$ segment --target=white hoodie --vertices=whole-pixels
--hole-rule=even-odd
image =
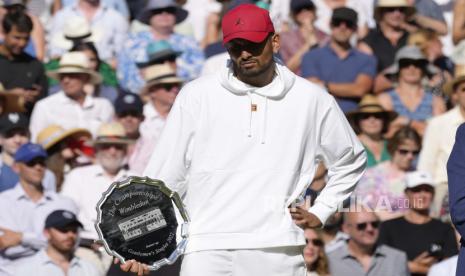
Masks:
[[[275,79],[268,85],[260,88],[250,86],[234,78],[231,67],[226,67],[218,74],[202,77],[185,85],[178,96],[168,117],[166,125],[144,175],[164,181],[168,187],[181,194],[190,216],[189,240],[186,252],[220,249],[244,249],[304,245],[303,231],[292,221],[288,206],[303,193],[313,178],[318,160],[324,160],[329,169],[329,181],[309,211],[313,213],[324,223],[342,201],[349,197],[365,169],[366,157],[364,150],[332,96],[318,86],[293,74],[283,65],[277,63]],[[256,111],[252,111],[251,104],[257,105]]]

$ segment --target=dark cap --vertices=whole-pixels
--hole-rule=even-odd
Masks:
[[[30,143],[26,143],[21,146],[16,152],[14,156],[14,161],[17,162],[25,163],[29,162],[34,159],[41,157],[42,158],[47,158],[47,154],[43,147],[37,144]]]
[[[20,113],[10,113],[0,116],[0,134],[4,136],[8,136],[11,132],[16,130],[29,132],[28,131],[28,127],[29,123],[27,117],[24,115]]]
[[[336,20],[342,20],[346,21],[351,22],[355,25],[357,25],[358,16],[356,11],[350,8],[346,7],[341,7],[334,9],[332,14],[331,21]]]
[[[314,10],[315,10],[315,6],[313,2],[310,0],[291,0],[290,4],[290,8],[293,13],[295,13],[299,11],[304,8],[308,8]]]
[[[225,44],[231,40],[238,38],[244,39],[256,43],[262,42],[269,34],[275,32],[273,24],[268,11],[252,4],[242,4],[227,12],[224,16],[222,22],[223,44]]]
[[[83,227],[82,223],[78,220],[75,214],[69,211],[65,210],[56,210],[54,211],[48,215],[45,221],[45,228],[60,228],[72,225],[75,225],[82,228]]]
[[[131,93],[127,93],[123,94],[120,94],[116,100],[115,101],[115,112],[117,115],[120,114],[127,112],[137,112],[137,113],[142,115],[143,113],[143,103],[141,99],[138,95]]]

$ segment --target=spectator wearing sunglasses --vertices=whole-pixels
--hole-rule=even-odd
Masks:
[[[48,157],[46,163],[47,167],[54,173],[57,185],[57,191],[60,192],[65,177],[70,171],[76,167],[90,164],[92,162],[93,154],[93,149],[85,143],[91,139],[91,134],[88,130],[81,128],[72,128],[67,130],[57,125],[50,125],[38,133],[37,142],[47,151]]]
[[[381,220],[386,220],[392,218],[401,216],[408,208],[404,192],[405,173],[413,169],[413,163],[420,151],[421,145],[421,139],[414,129],[406,127],[399,130],[387,143],[387,150],[392,159],[380,163],[373,167],[368,169],[358,184],[354,194],[358,200],[362,201],[375,212]]]
[[[123,48],[118,57],[117,75],[123,89],[134,93],[138,93],[144,85],[144,80],[140,75],[136,63],[141,62],[146,62],[149,58],[146,51],[148,45],[153,42],[162,40],[166,40],[170,43],[174,50],[182,52],[176,62],[178,66],[177,75],[184,80],[191,80],[199,76],[204,60],[204,54],[199,45],[195,39],[175,32],[174,27],[186,19],[188,12],[182,8],[173,0],[149,0],[138,19],[139,21],[150,26],[149,30],[140,32],[130,35],[125,43]]]
[[[48,244],[46,248],[42,250],[32,257],[25,259],[17,267],[14,272],[14,275],[21,276],[33,275],[38,276],[57,276],[68,275],[72,276],[77,275],[98,276],[98,269],[91,263],[74,255],[79,238],[79,232],[83,226],[78,220],[75,214],[66,210],[56,210],[48,215],[45,222],[44,234],[47,240]]]
[[[356,111],[348,113],[347,116],[359,138],[365,148],[367,155],[367,167],[372,167],[391,158],[387,148],[387,141],[384,136],[388,129],[390,122],[397,117],[397,113],[392,111],[386,111],[379,103],[376,96],[367,93],[362,99]]]
[[[328,261],[327,257],[325,253],[324,244],[320,230],[308,228],[304,231],[304,235],[306,240],[306,245],[303,252],[304,259],[307,269],[307,276],[330,276]]]
[[[93,242],[99,238],[94,226],[97,216],[96,207],[101,196],[109,187],[114,182],[135,174],[127,170],[125,165],[127,158],[127,148],[131,141],[127,138],[124,127],[118,122],[104,123],[98,130],[96,138],[93,143],[95,150],[95,164],[76,168],[68,174],[63,185],[62,194],[71,198],[78,206],[81,211],[78,215],[78,219],[82,222],[83,226],[79,247],[76,252],[76,255],[91,262],[96,265],[101,275],[105,275],[112,262],[112,257],[104,252],[102,246]]]
[[[11,189],[0,194],[0,266],[9,265],[15,266],[15,264],[23,258],[33,255],[38,251],[46,246],[46,240],[43,233],[44,226],[47,215],[55,210],[64,209],[76,213],[78,209],[74,203],[69,199],[57,194],[53,191],[45,190],[42,184],[43,183],[46,170],[45,162],[47,155],[44,149],[39,145],[30,143],[26,143],[17,150],[14,156],[14,162],[13,169],[18,173],[19,177],[18,185]]]
[[[334,96],[343,112],[349,112],[355,110],[361,98],[370,91],[376,72],[376,61],[374,57],[365,54],[352,47],[350,43],[350,39],[357,29],[357,13],[352,9],[344,7],[334,9],[331,19],[331,42],[326,46],[309,51],[303,56],[301,65],[302,71],[302,76],[325,87],[328,92]]]
[[[179,92],[182,84],[182,80],[176,76],[176,72],[170,65],[164,64],[159,65],[153,65],[145,69],[145,73],[144,78],[146,83],[141,92],[141,96],[147,99],[147,103],[144,105],[143,112],[145,119],[140,128],[142,135],[151,139],[157,141],[165,124],[166,119]]]
[[[28,120],[26,116],[20,113],[10,113],[0,116],[0,145],[2,149],[0,160],[0,192],[10,189],[16,186],[19,181],[19,175],[13,170],[14,156],[18,149],[23,145],[29,142],[30,136],[28,128]],[[43,187],[45,190],[56,191],[56,181],[52,171],[46,170],[43,183]]]
[[[452,226],[435,219],[430,216],[430,209],[433,201],[435,189],[435,184],[430,174],[426,172],[418,171],[407,173],[404,186],[408,205],[408,209],[402,217],[387,221],[381,224],[379,242],[398,249],[404,251],[407,255],[409,261],[408,265],[412,276],[426,275],[430,267],[435,263],[443,259],[456,255],[458,251],[457,241]]]
[[[379,226],[380,222],[375,213],[361,205],[352,204],[348,212],[344,213],[343,231],[347,233],[349,237],[348,241],[344,245],[328,254],[331,275],[336,276],[348,275],[355,276],[367,276],[390,275],[404,276],[409,275],[407,264],[407,258],[405,253],[385,245],[378,245],[377,241],[379,234]]]
[[[391,123],[388,136],[404,126],[410,126],[416,130],[422,137],[424,133],[427,119],[445,112],[446,108],[444,100],[439,96],[432,93],[431,89],[426,89],[423,84],[425,78],[431,78],[437,70],[428,61],[424,56],[419,48],[415,46],[405,46],[397,52],[394,64],[385,70],[385,75],[394,82],[397,83],[395,88],[383,93],[378,96],[381,105],[387,110],[391,111],[395,111],[400,115]]]
[[[287,67],[292,71],[301,76],[301,70],[300,68],[303,55],[311,49],[323,46],[327,44],[329,40],[329,36],[317,28],[314,24],[316,17],[316,8],[313,2],[309,0],[292,0],[290,3],[291,16],[296,26],[289,30],[281,33],[281,43],[280,54]]]

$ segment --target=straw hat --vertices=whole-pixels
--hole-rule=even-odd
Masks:
[[[74,128],[66,130],[58,125],[50,125],[41,131],[40,131],[37,137],[37,143],[41,145],[46,151],[55,145],[69,137],[73,137],[77,138],[84,137],[90,138],[92,137],[91,133],[87,130],[82,128]]]
[[[89,68],[89,61],[87,56],[82,52],[68,52],[63,55],[60,60],[59,64],[59,68],[56,70],[47,72],[47,75],[52,78],[59,80],[60,74],[67,73],[80,73],[89,74],[90,78],[89,82],[93,84],[98,84],[102,82],[102,78],[100,74]]]
[[[129,144],[133,142],[127,138],[125,130],[122,124],[115,122],[110,123],[103,123],[99,128],[97,132],[97,137],[94,141],[93,145],[104,144]]]
[[[182,84],[183,80],[176,76],[176,72],[170,65],[166,64],[161,64],[159,65],[153,65],[146,68],[144,74],[144,79],[146,83],[141,92],[143,94],[147,93],[149,88],[156,84],[173,83],[177,83]]]
[[[399,72],[399,62],[401,59],[418,60],[423,61],[425,66],[426,74],[430,77],[435,74],[437,70],[434,66],[430,64],[421,51],[417,46],[409,45],[401,48],[396,54],[394,63],[392,65],[385,69],[384,74],[386,77],[391,78],[395,77]]]
[[[0,82],[0,98],[3,98],[4,101],[3,110],[1,113],[2,114],[18,112],[25,112],[26,110],[24,106],[25,100],[23,99],[25,98],[18,95],[7,92],[5,90],[2,84]]]
[[[413,15],[416,11],[416,8],[408,4],[407,0],[378,0],[378,3],[375,8],[374,13],[374,17],[377,22],[381,19],[381,14],[383,9],[387,8],[400,7],[405,8],[406,17],[408,18]]]
[[[453,80],[446,83],[443,87],[444,93],[449,96],[451,96],[454,92],[454,86],[455,86],[459,83],[465,81],[465,64],[461,65],[456,65],[455,72],[455,76]]]
[[[182,54],[182,52],[173,50],[169,42],[165,40],[160,40],[149,44],[146,49],[147,55],[149,60],[145,62],[136,63],[137,67],[144,68],[154,64],[159,63],[168,58],[176,58]]]
[[[154,11],[157,10],[168,8],[175,8],[176,25],[186,19],[188,15],[188,11],[179,7],[179,5],[173,0],[149,0],[145,8],[140,15],[138,19],[141,22],[148,25],[150,24],[150,20],[152,16]]]
[[[364,114],[384,114],[387,119],[389,122],[395,119],[398,115],[396,112],[392,111],[388,111],[386,110],[380,105],[378,100],[376,96],[370,94],[366,94],[361,100],[358,105],[357,110],[350,112],[346,114],[349,120],[353,122],[355,122],[356,121],[358,116]]]

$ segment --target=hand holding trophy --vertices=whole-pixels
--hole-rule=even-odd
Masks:
[[[97,205],[97,222],[95,226],[101,241],[109,254],[119,259],[123,265],[131,259],[148,265],[148,270],[156,270],[165,265],[173,264],[184,251],[187,244],[187,234],[189,218],[179,195],[167,188],[162,181],[143,177],[132,176],[122,181],[114,182],[103,195]],[[176,218],[175,209],[176,207],[184,222],[179,225]],[[181,238],[178,244],[176,238],[178,227],[180,227]]]

